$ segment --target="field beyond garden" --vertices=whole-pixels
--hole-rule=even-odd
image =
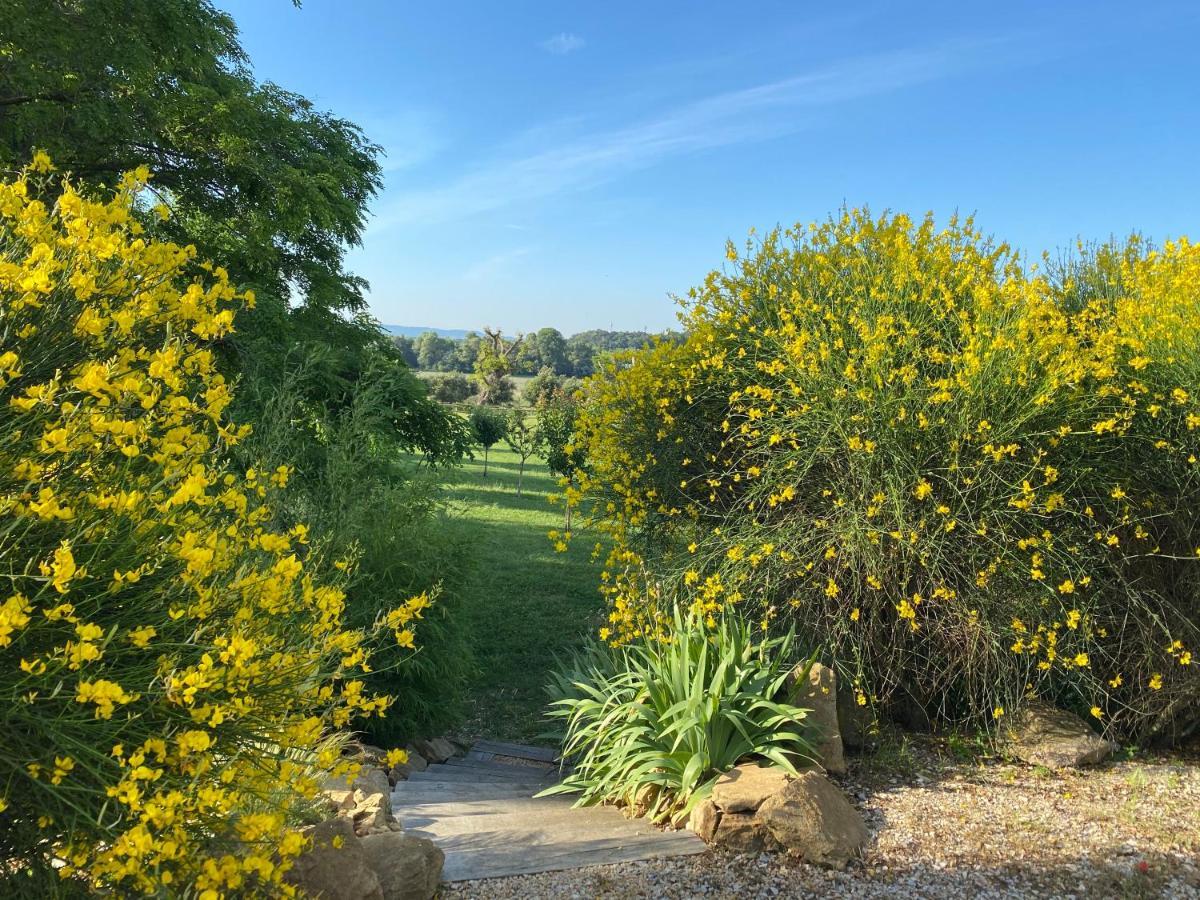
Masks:
[[[556,659],[580,648],[586,636],[595,632],[605,608],[597,587],[599,566],[592,558],[592,545],[581,539],[564,552],[557,552],[547,533],[563,528],[563,504],[551,504],[548,497],[561,491],[542,458],[530,459],[525,466],[521,496],[517,492],[519,456],[501,444],[489,452],[488,475],[483,475],[483,452],[447,473],[442,487],[453,529],[472,552],[472,569],[463,590],[463,625],[471,636],[475,667],[469,689],[469,715],[458,731],[462,736],[537,743],[549,725],[542,716],[547,702],[546,681]]]

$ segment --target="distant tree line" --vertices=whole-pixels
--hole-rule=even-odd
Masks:
[[[591,330],[578,333],[568,338],[556,329],[548,327],[526,335],[510,360],[507,374],[530,376],[548,369],[557,376],[584,377],[594,373],[598,357],[615,351],[642,348],[657,338],[675,341],[683,336],[670,330],[657,335],[642,331],[619,331]],[[469,332],[461,341],[444,337],[430,331],[413,338],[396,335],[391,339],[410,367],[426,371],[473,373],[478,371],[481,354],[485,357],[495,349],[495,338],[489,338],[486,333]]]

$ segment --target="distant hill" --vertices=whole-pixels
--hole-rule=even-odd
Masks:
[[[432,327],[389,325],[382,326],[389,334],[414,338],[424,333],[432,331],[441,337],[453,340],[463,340],[469,332],[465,329],[448,329]]]

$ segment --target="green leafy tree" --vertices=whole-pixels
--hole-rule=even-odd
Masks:
[[[411,368],[417,368],[418,362],[413,339],[403,335],[393,335],[392,341],[405,363]]]
[[[501,412],[486,406],[480,405],[473,408],[469,420],[469,424],[473,438],[484,449],[484,466],[483,475],[487,477],[488,461],[488,454],[491,447],[505,437],[507,426],[507,420]]]
[[[460,372],[469,373],[473,371],[475,362],[478,356],[481,343],[481,336],[472,330],[461,340],[456,343],[453,358],[453,368]]]
[[[443,338],[433,331],[423,332],[415,341],[414,346],[419,366],[422,370],[431,371],[438,371],[447,368],[446,362],[453,357],[456,347],[454,342],[447,338]]]
[[[538,330],[533,337],[532,345],[535,349],[539,367],[548,367],[556,374],[563,375],[571,373],[570,364],[566,353],[567,346],[565,338],[557,329],[547,327]]]
[[[459,403],[468,399],[474,392],[474,387],[466,376],[458,372],[454,372],[430,378],[428,382],[431,396],[442,403]]]
[[[524,400],[532,406],[537,406],[551,399],[562,390],[563,380],[549,367],[543,367],[525,386],[522,393]]]
[[[539,405],[536,412],[537,428],[550,471],[566,480],[569,488],[576,484],[579,475],[585,468],[586,460],[583,448],[574,442],[575,428],[579,410],[579,402],[575,396],[560,393]],[[568,531],[571,527],[572,503],[565,504],[564,526]]]
[[[535,417],[532,421],[525,410],[513,408],[508,413],[504,440],[520,458],[517,491],[518,496],[522,495],[523,473],[527,460],[541,449],[543,441]]]

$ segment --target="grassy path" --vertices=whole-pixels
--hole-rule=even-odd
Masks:
[[[471,696],[471,716],[465,730],[468,735],[515,741],[532,741],[546,728],[541,716],[545,701],[543,687],[555,656],[579,645],[584,635],[595,630],[604,605],[597,591],[599,566],[590,560],[594,540],[581,533],[566,553],[556,553],[546,533],[562,526],[562,507],[548,503],[547,495],[557,491],[557,483],[541,460],[530,460],[525,471],[522,497],[516,493],[519,456],[497,445],[489,454],[488,476],[484,477],[482,456],[449,473],[444,489],[458,527],[466,530],[476,559],[464,606],[466,619],[474,640],[478,672]]]

